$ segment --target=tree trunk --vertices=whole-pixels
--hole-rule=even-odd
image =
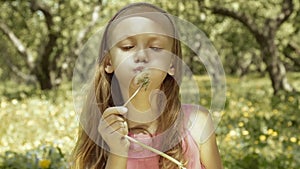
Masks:
[[[293,91],[293,89],[288,82],[286,76],[286,71],[285,67],[279,58],[279,52],[276,45],[275,46],[275,42],[274,38],[270,37],[266,37],[261,39],[260,44],[260,48],[261,46],[263,60],[267,66],[267,70],[269,77],[270,77],[273,89],[273,95],[277,95],[279,91]]]
[[[296,90],[288,83],[286,76],[286,70],[283,64],[279,58],[279,52],[277,47],[275,43],[275,39],[276,33],[281,25],[288,19],[294,10],[293,0],[283,0],[281,6],[281,11],[277,15],[277,17],[273,18],[265,18],[264,25],[263,23],[263,28],[258,27],[255,21],[255,18],[250,16],[243,12],[236,11],[221,7],[213,6],[215,7],[208,7],[206,6],[202,7],[204,3],[202,0],[198,0],[199,7],[205,8],[211,10],[215,14],[230,17],[240,22],[253,34],[261,49],[263,62],[267,65],[267,71],[269,75],[272,84],[273,90],[274,95],[278,94],[280,90],[285,91],[292,91]]]
[[[41,73],[37,73],[36,76],[38,80],[39,84],[41,88],[41,90],[48,90],[52,89],[53,86],[52,85],[50,78],[50,73],[43,72],[45,73],[39,72]],[[44,71],[46,70],[41,70]]]

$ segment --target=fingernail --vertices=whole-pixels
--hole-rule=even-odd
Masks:
[[[121,113],[125,113],[129,110],[125,107],[121,107],[117,110]]]

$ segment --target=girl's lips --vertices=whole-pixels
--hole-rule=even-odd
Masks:
[[[141,72],[146,68],[143,66],[139,66],[135,68],[134,67],[134,72]]]

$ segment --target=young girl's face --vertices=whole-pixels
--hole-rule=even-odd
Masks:
[[[149,88],[158,89],[168,73],[172,74],[172,64],[173,56],[171,52],[173,44],[173,39],[166,35],[170,34],[171,31],[166,30],[166,26],[157,23],[149,18],[136,16],[127,18],[119,22],[112,30],[110,34],[111,39],[110,39],[109,43],[112,47],[109,52],[110,56],[110,63],[106,67],[106,71],[110,73],[114,72],[121,86],[126,86],[137,87],[132,84],[128,84],[137,74],[147,68],[150,73],[150,81]]]

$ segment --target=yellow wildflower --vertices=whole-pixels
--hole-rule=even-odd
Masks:
[[[244,112],[243,115],[245,117],[249,117],[249,113],[248,112]]]
[[[243,127],[244,125],[244,123],[243,122],[239,122],[238,125],[239,127]]]
[[[249,135],[249,131],[245,130],[243,130],[242,133],[244,135]]]
[[[247,104],[248,106],[252,106],[252,102],[248,101]]]
[[[263,142],[266,140],[266,136],[264,135],[260,135],[259,137],[260,141],[264,141]]]
[[[2,108],[6,108],[7,107],[7,103],[4,101],[2,101],[1,104],[0,108],[1,107]]]
[[[274,110],[272,111],[275,115],[279,113],[280,112],[276,109],[272,109]]]
[[[289,102],[293,102],[294,101],[294,97],[290,96],[288,99]]]
[[[232,130],[229,132],[229,135],[232,137],[237,135],[236,131]]]
[[[254,112],[255,109],[252,107],[249,109],[249,112]]]
[[[39,161],[39,167],[43,168],[41,169],[46,169],[50,167],[51,161],[48,159],[43,159]]]
[[[275,130],[272,134],[273,137],[274,135],[274,137],[278,135],[278,134]]]
[[[13,102],[11,103],[15,105],[18,104],[18,100],[16,99],[14,99],[10,102]]]
[[[267,133],[269,134],[267,135],[273,135],[271,134],[275,131],[272,129],[268,129]]]
[[[290,140],[290,141],[294,143],[298,140],[294,137],[291,137]]]
[[[242,109],[243,112],[246,112],[250,109],[246,106],[243,106]]]
[[[231,138],[229,134],[227,134],[225,138],[225,141],[228,142],[232,139]]]

